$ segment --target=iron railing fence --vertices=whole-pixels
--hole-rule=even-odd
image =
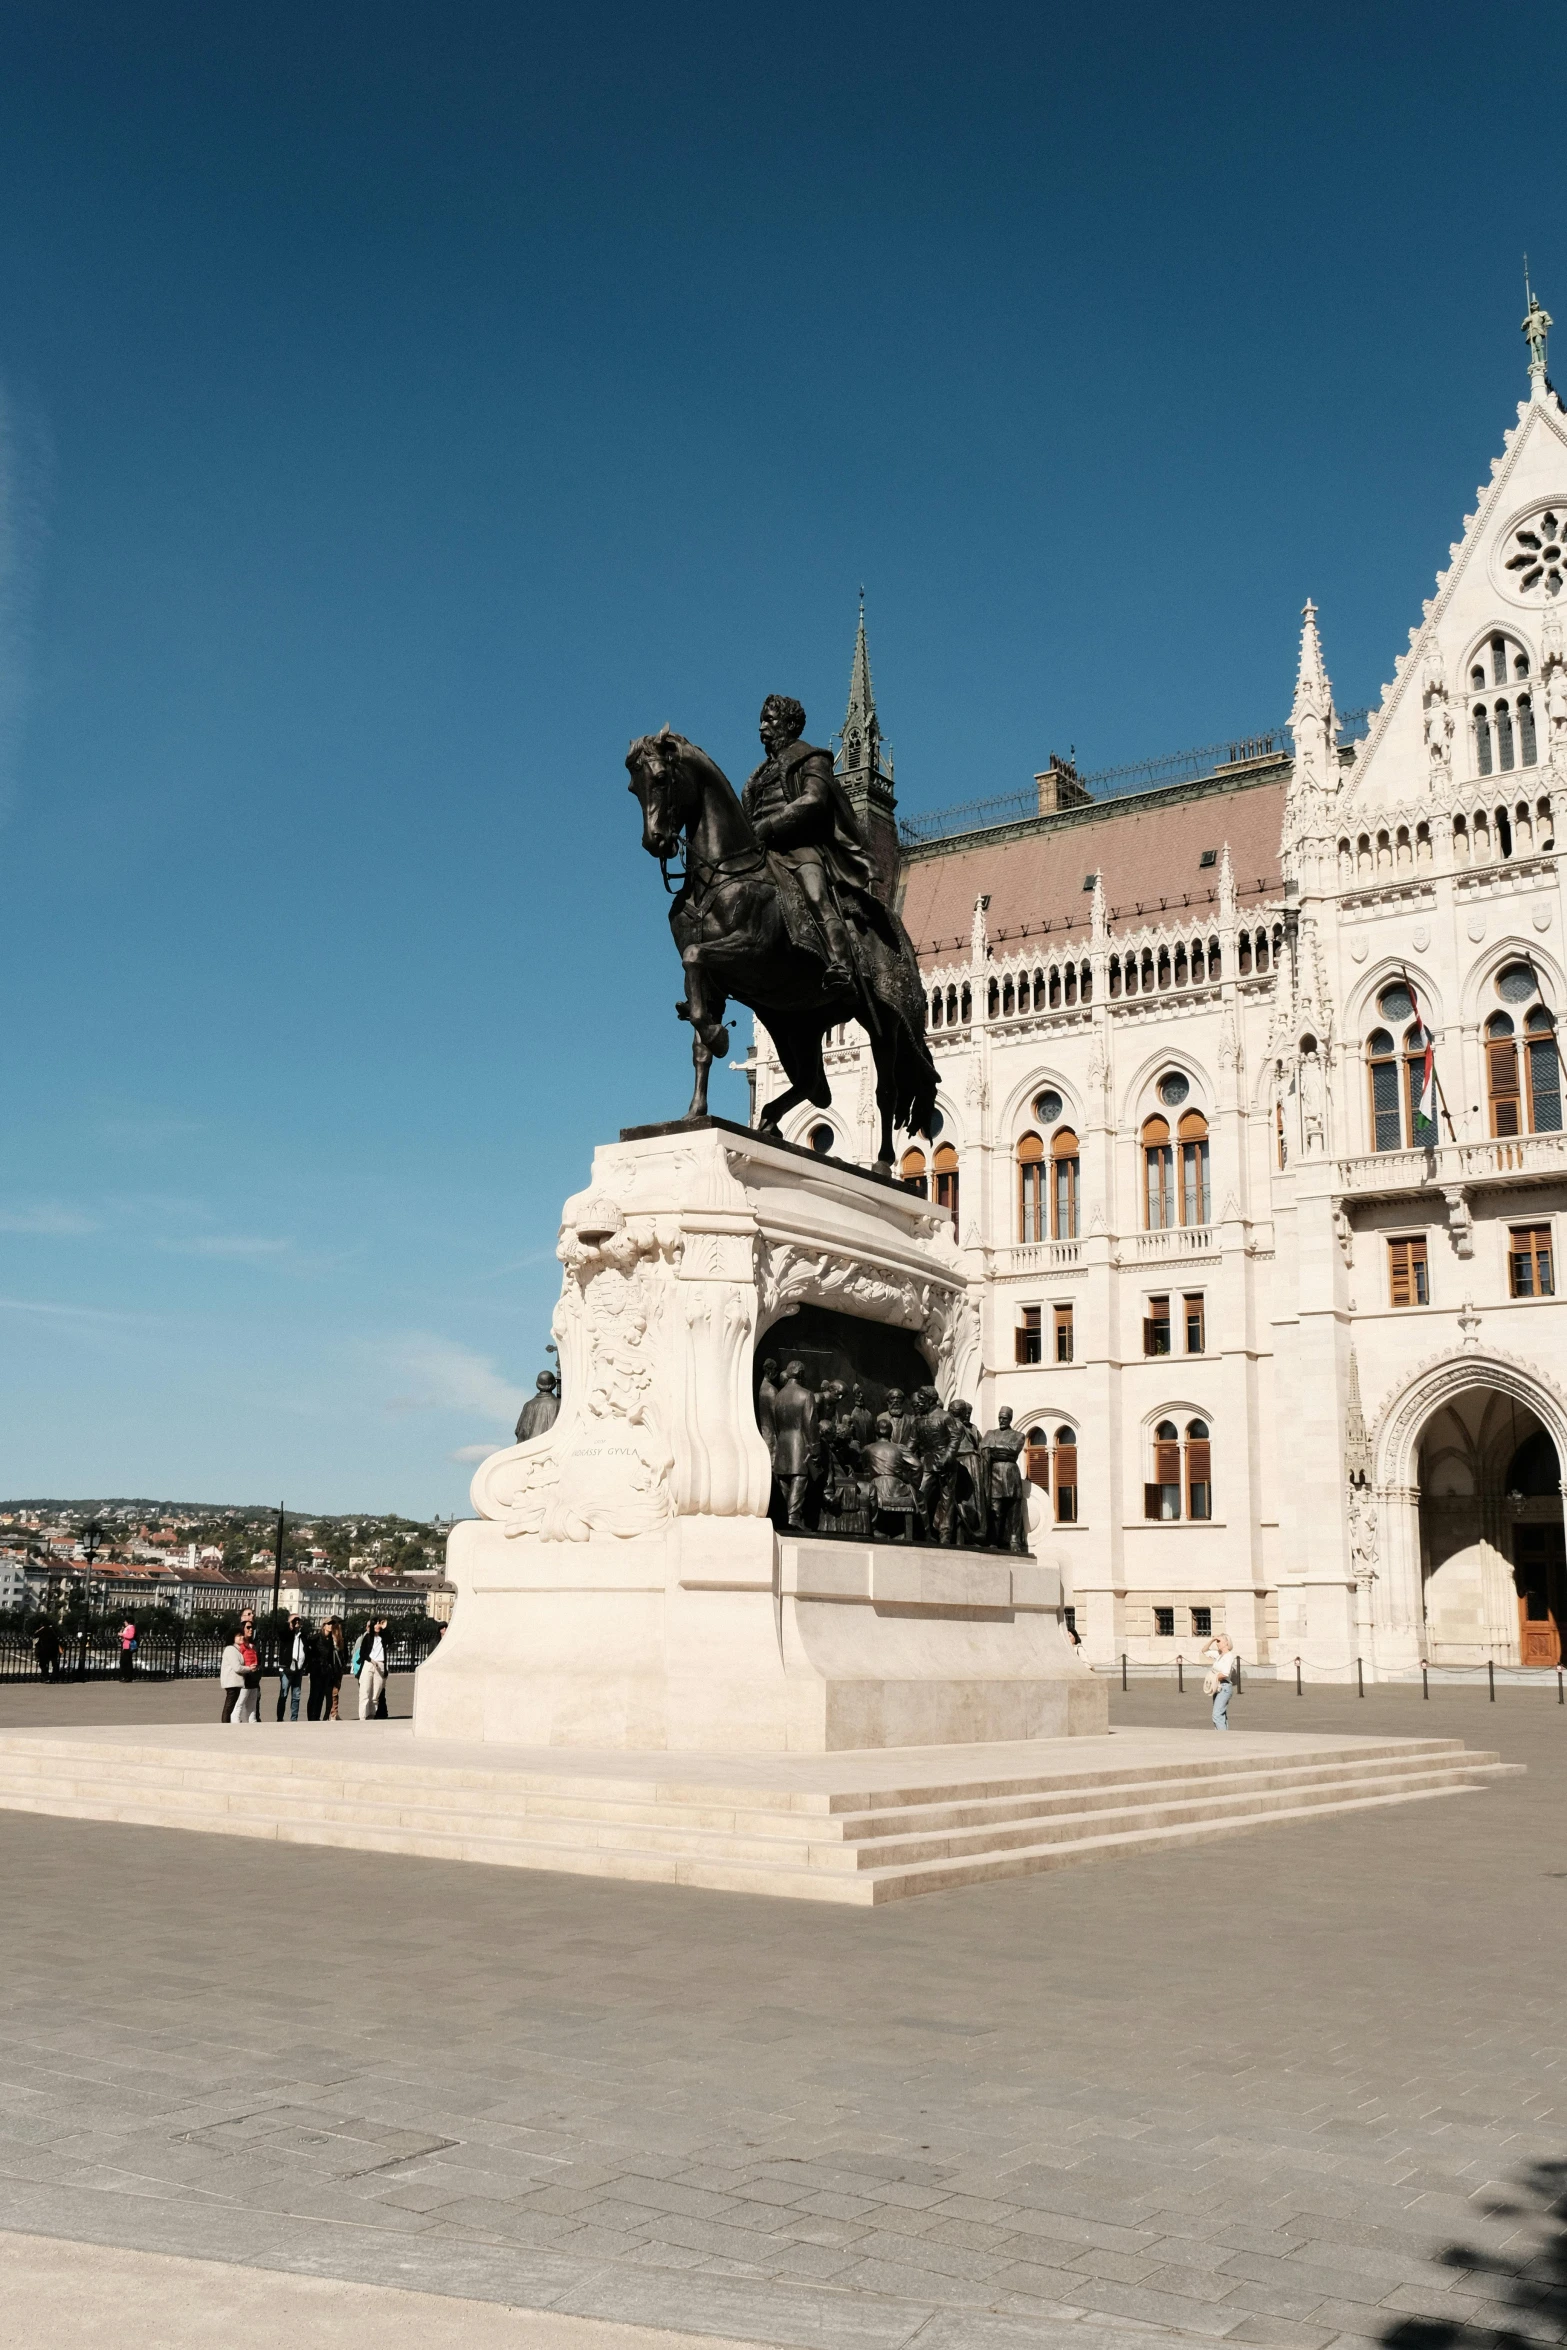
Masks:
[[[0,1682],[95,1680],[125,1678],[137,1681],[217,1678],[227,1637],[219,1632],[151,1631],[139,1637],[128,1675],[124,1674],[118,1625],[59,1631],[59,1659],[48,1672],[39,1658],[36,1629],[0,1625]],[[414,1670],[437,1644],[444,1627],[423,1617],[389,1625],[384,1638],[391,1673]],[[276,1675],[277,1643],[264,1632],[260,1646],[263,1674]],[[349,1627],[349,1654],[362,1626]]]
[[[1471,1665],[1422,1665],[1414,1671],[1387,1675],[1369,1685],[1375,1688],[1411,1688],[1419,1683],[1423,1698],[1429,1699],[1433,1687],[1466,1687],[1484,1690],[1494,1703],[1498,1689],[1524,1689],[1552,1695],[1558,1705],[1567,1707],[1567,1666],[1513,1666],[1489,1661]],[[1211,1663],[1205,1656],[1178,1654],[1170,1660],[1137,1660],[1124,1653],[1112,1664],[1095,1663],[1090,1669],[1101,1677],[1118,1679],[1124,1691],[1135,1681],[1176,1686],[1178,1693],[1200,1692]],[[1239,1694],[1248,1676],[1260,1685],[1293,1686],[1294,1695],[1351,1685],[1362,1698],[1368,1686],[1363,1658],[1356,1660],[1352,1678],[1330,1682],[1304,1679],[1301,1659],[1282,1661],[1262,1667],[1237,1659],[1234,1679]]]
[[[1204,780],[1220,767],[1291,754],[1288,722],[1255,735],[1211,743],[1074,776],[1096,805],[1184,783]],[[1039,814],[1037,783],[1031,782],[1008,792],[932,810],[898,814],[899,840],[904,847],[1034,819]],[[1367,708],[1339,713],[1339,745],[1363,732],[1372,712]]]

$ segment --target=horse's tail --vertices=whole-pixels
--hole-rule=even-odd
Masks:
[[[929,1134],[936,1107],[938,1077],[921,1029],[915,1033],[902,1006],[883,1005],[880,1010],[885,1032],[892,1044],[893,1126],[909,1134]]]

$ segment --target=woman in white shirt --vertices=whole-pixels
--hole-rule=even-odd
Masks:
[[[1203,1653],[1211,1661],[1206,1687],[1212,1695],[1212,1717],[1214,1729],[1228,1731],[1228,1709],[1234,1689],[1234,1674],[1238,1659],[1228,1635],[1220,1633]]]

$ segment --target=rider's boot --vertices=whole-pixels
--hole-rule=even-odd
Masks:
[[[847,932],[838,908],[825,897],[815,908],[827,948],[827,962],[824,974],[825,984],[830,988],[845,988],[852,985],[854,976],[852,958]]]

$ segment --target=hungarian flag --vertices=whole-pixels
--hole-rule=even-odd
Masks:
[[[1434,1145],[1438,1138],[1438,1113],[1433,1042],[1431,1033],[1424,1020],[1413,985],[1406,972],[1405,978],[1414,1014],[1424,1040],[1424,1055],[1416,1091],[1413,1068],[1411,1078],[1413,1139],[1417,1147]]]

